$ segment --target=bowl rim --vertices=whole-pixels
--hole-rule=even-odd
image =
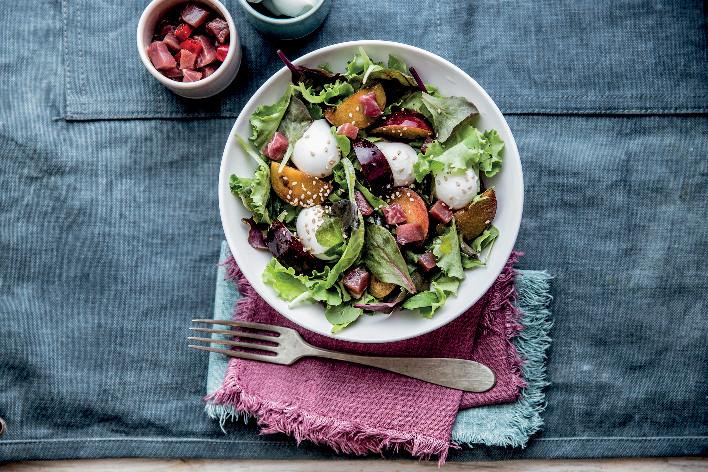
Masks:
[[[253,8],[247,0],[238,0],[243,9],[256,18],[261,21],[275,25],[281,26],[294,24],[302,21],[313,15],[316,11],[320,9],[325,2],[325,0],[318,0],[318,3],[314,7],[303,14],[296,17],[288,18],[280,18],[270,17],[259,12]]]
[[[511,141],[505,144],[518,158],[519,210],[512,227],[505,230],[511,237],[511,243],[506,253],[497,255],[505,261],[498,272],[484,281],[479,298],[464,303],[464,307],[455,315],[446,320],[434,317],[416,333],[393,336],[383,340],[356,339],[346,335],[346,329],[334,335],[328,331],[324,331],[301,325],[297,318],[280,310],[271,304],[269,299],[278,296],[261,291],[256,283],[251,285],[257,294],[274,310],[292,322],[306,330],[334,339],[361,344],[382,344],[401,341],[418,337],[442,327],[456,319],[468,310],[484,296],[499,276],[514,249],[522,219],[524,202],[524,192],[523,171],[516,141],[506,119],[488,93],[470,75],[454,64],[438,55],[418,47],[399,42],[380,40],[357,40],[337,43],[314,50],[294,60],[295,64],[304,64],[313,56],[346,47],[361,47],[365,49],[372,46],[385,47],[389,46],[406,49],[411,53],[423,55],[435,61],[440,61],[457,72],[463,77],[487,99],[493,109],[501,118],[500,127],[511,137]],[[239,252],[232,249],[238,247],[226,227],[226,221],[229,216],[224,205],[226,195],[231,195],[228,185],[228,178],[226,169],[227,159],[236,129],[236,124],[241,117],[240,113],[235,120],[226,141],[220,165],[218,188],[218,197],[220,217],[224,234],[233,257],[239,263]],[[243,107],[242,111],[250,108],[260,95],[289,70],[284,66],[273,73],[254,93]]]
[[[141,61],[150,74],[166,87],[176,90],[197,90],[218,81],[224,74],[228,73],[228,65],[235,60],[236,53],[239,43],[238,33],[233,19],[227,8],[218,0],[152,0],[143,11],[139,20],[136,30],[137,47]],[[147,44],[143,41],[144,33],[147,28],[147,22],[159,7],[166,3],[174,3],[171,9],[180,4],[190,2],[202,3],[217,10],[224,16],[230,28],[229,49],[226,58],[213,74],[206,78],[193,82],[180,82],[167,77],[154,67],[147,54]]]

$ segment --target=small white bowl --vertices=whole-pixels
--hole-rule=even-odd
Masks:
[[[187,0],[153,0],[142,13],[137,28],[137,46],[140,57],[147,70],[163,85],[178,95],[193,99],[206,98],[217,94],[225,89],[235,78],[240,67],[242,54],[238,34],[232,16],[223,4],[217,0],[191,0],[192,3],[200,3],[219,13],[227,22],[230,30],[228,54],[223,62],[212,75],[199,81],[184,83],[173,80],[165,76],[153,66],[147,54],[147,48],[151,42],[156,25],[163,18],[166,13],[179,4],[191,3]]]
[[[218,185],[218,192],[221,220],[230,249],[244,275],[259,295],[272,307],[291,321],[309,330],[342,340],[365,343],[378,343],[398,341],[421,335],[436,329],[455,319],[481,298],[494,282],[504,267],[513,249],[521,222],[524,194],[522,170],[518,149],[508,124],[492,99],[476,81],[458,67],[433,53],[408,45],[393,42],[372,40],[341,43],[315,50],[293,62],[313,67],[326,62],[334,69],[340,72],[361,46],[372,58],[385,61],[390,53],[399,56],[410,66],[414,66],[425,82],[435,85],[445,95],[464,96],[476,105],[480,115],[473,121],[480,130],[496,129],[505,143],[503,167],[497,175],[484,181],[487,186],[495,186],[498,203],[497,213],[493,223],[501,231],[484,267],[466,271],[456,296],[448,298],[446,304],[429,320],[412,311],[400,310],[390,315],[375,314],[363,316],[350,326],[335,335],[330,334],[331,326],[325,317],[323,305],[317,304],[303,304],[290,309],[287,302],[279,298],[272,288],[264,284],[261,277],[265,267],[272,257],[269,252],[253,249],[248,243],[248,229],[240,220],[251,216],[239,199],[230,193],[229,176],[233,173],[242,176],[252,176],[256,166],[236,144],[235,136],[248,137],[250,133],[249,118],[259,105],[272,104],[280,98],[291,80],[291,72],[286,68],[280,69],[259,88],[240,113],[227,140],[222,159]]]

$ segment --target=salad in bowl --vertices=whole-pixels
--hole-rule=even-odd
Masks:
[[[335,334],[368,315],[401,311],[432,319],[458,292],[468,273],[484,267],[500,231],[496,225],[497,189],[485,183],[496,176],[504,166],[505,143],[497,129],[477,127],[478,106],[467,98],[441,92],[433,81],[424,83],[419,74],[434,78],[435,70],[417,70],[396,54],[376,58],[360,46],[340,71],[325,63],[313,68],[291,63],[281,51],[277,52],[290,72],[290,80],[277,100],[258,106],[248,118],[249,134],[234,134],[235,141],[256,169],[251,175],[228,174],[229,192],[241,201],[250,216],[242,219],[248,226],[249,245],[271,257],[261,272],[261,281],[291,308],[316,303]]]
[[[425,334],[454,320],[481,298],[501,273],[514,247],[523,211],[523,177],[517,145],[505,118],[485,90],[460,68],[436,55],[417,47],[388,41],[364,40],[329,45],[291,61],[279,53],[286,66],[275,72],[244,105],[226,141],[219,174],[219,206],[224,233],[233,256],[250,286],[267,304],[294,323],[319,334],[353,342],[378,343],[397,341]]]

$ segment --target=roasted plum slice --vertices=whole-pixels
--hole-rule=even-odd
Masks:
[[[324,114],[327,121],[336,126],[340,126],[346,123],[349,123],[355,126],[360,130],[366,128],[375,122],[378,117],[365,115],[365,109],[361,101],[362,97],[373,92],[373,97],[380,110],[384,109],[386,105],[386,97],[384,89],[381,84],[377,84],[370,88],[363,88],[354,94],[348,97],[340,104],[336,107],[327,109]]]
[[[332,184],[312,176],[292,167],[288,166],[283,167],[282,172],[279,172],[280,165],[275,162],[271,162],[270,172],[272,188],[279,197],[288,203],[295,206],[308,207],[322,204],[326,198],[332,191]]]
[[[279,220],[275,220],[271,225],[266,235],[265,243],[268,249],[279,262],[287,267],[292,267],[297,273],[308,274],[314,270],[319,270],[322,266],[322,262],[306,251],[301,241]]]
[[[384,282],[372,276],[370,280],[369,287],[369,293],[373,296],[378,299],[382,299],[389,295],[393,291],[396,286],[395,284]]]
[[[496,196],[493,188],[484,191],[479,197],[474,200],[465,208],[454,212],[454,217],[457,225],[457,229],[464,239],[469,240],[473,239],[480,235],[489,225],[496,215],[497,205]]]
[[[389,205],[399,205],[404,213],[406,223],[419,224],[423,232],[423,240],[427,237],[429,226],[428,210],[424,201],[416,192],[408,188],[402,187],[396,189],[393,193],[389,201]]]
[[[423,140],[433,135],[433,129],[424,116],[417,112],[403,109],[395,112],[385,117],[369,132],[373,135],[385,137],[394,140]]]
[[[361,170],[364,177],[373,189],[382,190],[393,187],[393,174],[390,166],[383,152],[373,143],[365,139],[357,139],[353,144],[353,148],[358,161],[361,165]]]

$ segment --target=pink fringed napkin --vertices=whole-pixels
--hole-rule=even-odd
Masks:
[[[243,320],[279,325],[297,329],[308,342],[320,347],[369,355],[470,358],[488,365],[497,375],[495,388],[483,394],[465,393],[375,369],[341,362],[306,358],[290,367],[237,359],[230,360],[222,387],[207,399],[212,404],[234,407],[237,411],[256,417],[263,433],[287,433],[299,441],[308,440],[329,446],[338,451],[358,454],[403,448],[418,457],[438,456],[443,463],[452,444],[451,433],[458,409],[514,401],[524,385],[520,370],[520,360],[510,339],[519,331],[518,314],[514,306],[514,271],[512,267],[518,255],[513,254],[498,279],[484,297],[463,315],[437,331],[409,340],[386,344],[357,344],[324,337],[302,329],[275,312],[254,292],[231,257],[226,263],[229,276],[237,283],[241,295],[234,317]]]

